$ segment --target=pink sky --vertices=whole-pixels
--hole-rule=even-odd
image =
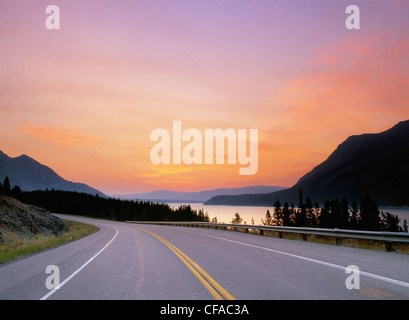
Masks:
[[[345,9],[352,1],[302,0],[210,0],[206,1],[176,0],[137,1],[89,0],[52,1],[61,9],[61,30],[48,30],[45,26],[47,1],[3,0],[0,5],[0,150],[13,157],[26,154],[52,168],[65,179],[86,183],[108,194],[129,193],[159,189],[194,190],[262,184],[290,186],[327,157],[349,135],[382,131],[409,117],[409,5],[408,1],[353,0],[361,9],[361,30],[347,30]],[[181,120],[184,129],[196,128],[202,131],[209,128],[259,129],[259,169],[255,176],[239,176],[238,165],[152,165],[149,154],[153,144],[149,138],[152,131],[158,128],[171,128],[173,120]]]

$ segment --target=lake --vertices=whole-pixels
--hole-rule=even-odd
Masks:
[[[183,203],[188,204],[194,209],[202,209],[208,213],[210,219],[217,217],[218,223],[230,223],[236,212],[238,212],[243,219],[243,223],[251,224],[251,219],[254,218],[254,224],[257,225],[262,224],[260,219],[264,219],[267,210],[270,210],[270,213],[273,214],[273,207],[234,206],[208,205],[204,205],[201,203]],[[401,220],[400,226],[403,226],[404,219],[406,219],[409,225],[409,207],[395,208],[384,208],[380,207],[378,210],[392,213],[398,215]],[[169,203],[169,206],[177,208],[182,204],[180,203]]]

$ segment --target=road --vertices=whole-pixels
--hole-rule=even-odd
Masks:
[[[151,225],[131,224],[67,216],[62,217],[99,226],[99,231],[85,238],[0,266],[0,299],[49,300],[81,299],[104,300],[138,299],[143,300],[202,300],[225,299],[250,300],[341,299],[409,299],[409,255],[392,252],[375,251],[284,239],[265,237],[232,231]],[[59,267],[60,287],[54,290],[46,288],[46,280],[54,273],[46,273],[46,268],[51,265]],[[350,274],[345,271],[347,266],[357,266]],[[347,284],[359,284],[359,288],[348,288]]]

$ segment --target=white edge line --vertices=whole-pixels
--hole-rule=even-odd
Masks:
[[[191,231],[190,232],[222,240],[239,244],[260,249],[280,254],[307,261],[326,266],[346,271],[347,267],[345,267],[338,265],[319,260],[302,256],[272,249],[255,245],[250,244],[238,241],[205,234]],[[359,274],[382,281],[409,288],[409,283],[393,279],[362,271],[359,271]]]
[[[116,231],[116,233],[114,237],[97,253],[91,258],[86,262],[79,268],[68,277],[59,285],[44,296],[39,300],[45,300],[47,299],[58,290],[62,287],[84,268],[100,254],[112,243],[117,236],[118,235],[118,231],[117,229],[113,227]]]

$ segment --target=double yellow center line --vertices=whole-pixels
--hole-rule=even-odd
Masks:
[[[204,270],[195,262],[184,253],[166,240],[156,234],[146,230],[138,228],[138,229],[146,232],[153,236],[159,240],[163,243],[178,256],[178,257],[189,269],[203,285],[213,296],[216,300],[235,300],[235,298],[225,289],[218,283]]]

